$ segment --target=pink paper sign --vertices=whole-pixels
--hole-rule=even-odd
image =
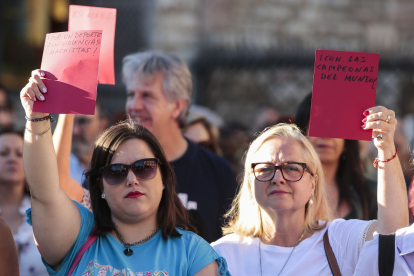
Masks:
[[[89,31],[82,31],[51,33],[46,35],[45,45],[42,60],[41,69],[45,71],[45,79],[51,80],[48,82],[44,82],[48,90],[45,101],[36,101],[34,105],[34,112],[40,112],[66,114],[94,114],[95,109],[91,102],[95,103],[96,99],[97,82],[100,50],[102,34],[102,30],[93,30]],[[50,81],[57,81],[56,83]]]
[[[363,112],[368,108],[373,107],[375,103],[379,58],[379,54],[356,52],[317,50],[315,60],[311,113],[309,129],[309,136],[317,137],[336,138],[359,140],[372,140],[372,131],[361,129],[363,116]]]
[[[98,80],[100,84],[108,84],[115,85],[114,62],[114,43],[115,37],[116,15],[116,9],[109,8],[93,7],[73,5],[70,5],[69,10],[69,31],[86,30],[93,30],[98,29],[103,31],[102,45],[100,57],[99,77]]]

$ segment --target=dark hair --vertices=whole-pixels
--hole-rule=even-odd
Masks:
[[[185,230],[195,231],[193,227],[189,222],[188,214],[177,195],[175,189],[175,185],[176,181],[174,171],[165,156],[163,149],[154,135],[144,127],[139,125],[135,125],[129,117],[127,120],[111,127],[107,129],[97,138],[90,165],[90,168],[85,174],[89,182],[89,187],[93,212],[97,228],[94,233],[98,235],[102,235],[113,230],[115,225],[111,219],[111,211],[106,201],[101,198],[102,188],[102,178],[99,173],[100,168],[110,163],[117,148],[124,142],[131,139],[140,139],[146,143],[156,158],[161,162],[160,169],[163,183],[165,187],[162,192],[162,196],[157,213],[157,223],[161,230],[163,239],[167,239],[167,236],[174,237],[178,237],[182,235],[175,229],[179,227]]]
[[[371,194],[363,174],[363,168],[359,153],[359,144],[357,140],[351,140],[345,139],[344,147],[345,149],[344,153],[340,157],[338,169],[335,176],[339,191],[339,198],[338,207],[344,200],[352,206],[352,190],[355,190],[359,197],[360,198],[363,210],[363,219],[370,219]],[[304,135],[307,135],[310,119],[312,94],[310,93],[302,101],[298,108],[295,119],[295,123],[301,130]]]
[[[0,130],[0,136],[8,134],[14,134],[20,136],[23,140],[24,138],[24,132],[20,130],[18,130],[12,127],[6,127]]]

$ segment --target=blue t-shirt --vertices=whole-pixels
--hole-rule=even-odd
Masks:
[[[205,240],[191,232],[185,231],[177,228],[178,232],[183,236],[175,238],[162,239],[161,230],[150,240],[142,244],[131,247],[134,252],[132,256],[128,257],[124,255],[125,246],[109,233],[98,238],[84,254],[81,260],[72,275],[102,275],[139,276],[194,275],[204,267],[215,260],[218,262],[220,275],[230,275],[224,258],[220,257]],[[81,216],[81,226],[79,234],[75,242],[64,259],[58,271],[53,270],[47,263],[43,261],[50,275],[67,275],[71,265],[77,253],[85,242],[94,226],[94,219],[93,214],[81,205],[75,202],[79,209]],[[28,221],[31,225],[31,208],[27,212]]]

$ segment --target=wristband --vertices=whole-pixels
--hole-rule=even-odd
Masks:
[[[32,122],[37,122],[46,120],[50,120],[52,123],[56,121],[55,120],[49,113],[49,115],[41,118],[30,118],[25,115],[26,120]]]
[[[377,156],[374,161],[373,164],[374,168],[378,168],[378,163],[381,162],[388,162],[394,159],[397,155],[398,151],[397,147],[396,148],[395,146],[396,152],[392,158],[391,156],[391,158],[384,161],[378,159],[380,158]]]

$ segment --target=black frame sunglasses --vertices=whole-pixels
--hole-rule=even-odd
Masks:
[[[252,163],[251,165],[253,172],[254,175],[257,181],[264,182],[271,181],[269,180],[273,179],[276,172],[279,168],[281,170],[282,176],[286,181],[292,182],[296,182],[301,180],[306,170],[312,175],[310,176],[314,176],[310,169],[307,165],[306,163],[294,162],[285,162],[282,164],[277,166],[274,164],[270,162],[260,162],[258,163]],[[296,164],[301,166],[303,170],[301,175],[299,179],[295,180],[290,180],[286,178],[283,172],[284,167],[290,164]],[[260,164],[264,164],[268,165],[273,166],[274,170],[272,176],[265,180],[258,179],[258,178],[255,171],[255,167]]]
[[[129,165],[118,163],[111,164],[104,166],[99,169],[99,176],[103,175],[102,176],[109,185],[114,186],[120,185],[124,182],[128,174],[130,168],[134,174],[138,179],[143,181],[152,179],[156,176],[158,165],[162,163],[156,158],[146,158],[137,160]]]

